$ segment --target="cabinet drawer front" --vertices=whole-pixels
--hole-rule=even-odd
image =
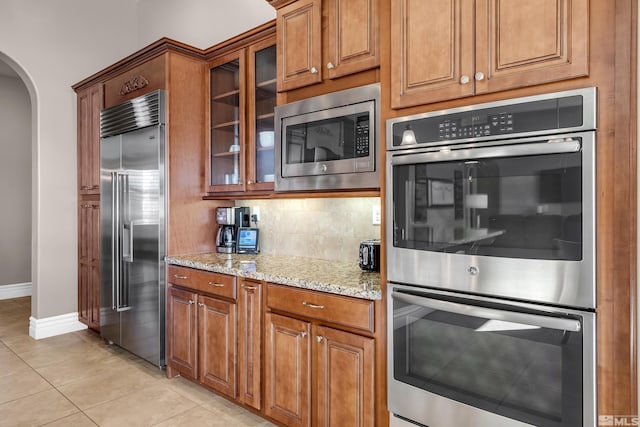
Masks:
[[[183,267],[169,266],[167,281],[174,285],[181,286],[201,291],[207,293],[232,299],[236,299],[236,278],[233,276]]]
[[[267,304],[269,308],[283,311],[330,322],[336,324],[372,332],[374,331],[373,302],[354,298],[346,297],[319,292],[269,284],[267,288]]]

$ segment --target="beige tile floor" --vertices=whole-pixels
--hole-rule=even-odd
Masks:
[[[66,427],[103,426],[240,426],[272,426],[274,425],[234,404],[182,378],[167,379],[163,371],[115,346],[107,346],[94,332],[82,331],[39,340],[32,339],[28,334],[31,301],[29,297],[0,301],[0,426],[62,426]]]

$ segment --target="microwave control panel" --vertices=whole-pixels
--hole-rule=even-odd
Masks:
[[[359,117],[356,124],[355,131],[355,151],[356,157],[368,157],[370,153],[369,130],[369,119],[365,118]]]

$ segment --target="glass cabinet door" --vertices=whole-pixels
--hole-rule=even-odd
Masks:
[[[210,156],[210,185],[214,191],[235,191],[242,190],[243,180],[243,168],[244,148],[242,143],[244,123],[244,110],[243,67],[243,50],[226,56],[214,62],[210,70],[210,123],[211,127]]]
[[[274,172],[274,109],[276,105],[276,47],[273,40],[269,39],[251,46],[249,50],[250,60],[251,61],[248,80],[252,86],[253,96],[249,95],[249,124],[250,128],[247,148],[254,156],[249,156],[247,182],[249,190],[273,190]]]

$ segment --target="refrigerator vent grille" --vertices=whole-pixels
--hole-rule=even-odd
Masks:
[[[146,127],[160,124],[164,124],[164,92],[158,90],[127,101],[101,111],[100,118],[100,136],[103,138],[121,134]]]

